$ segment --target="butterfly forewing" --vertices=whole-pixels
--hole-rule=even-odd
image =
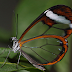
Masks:
[[[23,37],[25,37],[26,36],[27,40],[28,39],[27,36],[30,38],[43,34],[43,35],[49,30],[50,30],[50,28],[52,28],[52,27],[58,30],[57,30],[52,29],[51,31],[53,36],[53,34],[56,35],[60,34],[60,36],[65,36],[65,33],[62,33],[62,31],[66,32],[67,29],[65,28],[66,27],[66,24],[69,25],[67,28],[72,29],[72,11],[70,7],[64,5],[57,5],[52,7],[43,12],[40,16],[39,16],[34,20],[24,32],[20,38],[19,40],[19,43],[23,39]],[[60,24],[61,26],[54,27],[55,24]],[[41,25],[38,24],[42,24],[43,28],[41,28]],[[42,23],[39,23],[39,22],[42,22]],[[44,28],[44,25],[46,25]],[[58,28],[58,27],[61,27],[61,28]],[[26,33],[27,33],[27,36],[26,36]],[[64,28],[63,30],[62,28]],[[60,32],[59,30],[61,30]],[[57,32],[59,33],[57,34]],[[47,33],[48,35],[49,33]],[[32,36],[30,36],[31,34]],[[46,27],[46,26],[48,26]],[[44,29],[46,29],[44,30]],[[53,32],[55,32],[53,33]],[[28,33],[30,33],[28,34]],[[47,29],[46,28],[47,28]],[[54,34],[55,33],[55,34]],[[67,33],[68,34],[68,33]],[[62,35],[61,35],[62,34]]]

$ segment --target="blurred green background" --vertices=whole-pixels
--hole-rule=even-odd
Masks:
[[[57,5],[61,4],[66,5],[72,8],[72,1],[70,0],[0,0],[0,53],[2,53],[2,52],[6,47],[6,49],[5,53],[1,54],[0,57],[0,66],[2,65],[7,55],[9,50],[11,50],[8,47],[8,45],[11,45],[9,39],[10,37],[15,36],[16,36],[16,25],[15,18],[17,13],[18,15],[18,37],[16,38],[20,39],[19,38],[25,29],[39,16],[42,12],[51,7],[55,5]],[[27,60],[22,57],[21,56],[20,66],[19,64],[19,69],[16,69],[16,65],[18,57],[18,54],[11,52],[7,61],[7,64],[2,68],[0,68],[0,72],[5,72],[6,70],[6,72],[10,71],[25,72],[43,72],[35,68],[30,64],[27,61]],[[71,46],[72,48],[71,42],[72,44],[72,38],[71,36],[67,39],[68,41],[68,49],[69,47],[68,51],[65,56],[61,61],[56,64],[51,66],[47,66],[47,68],[46,72],[72,72],[72,56],[71,58],[72,54],[72,50]],[[13,9],[15,12],[15,17],[13,11]],[[10,62],[12,63],[9,63]],[[24,67],[26,68],[23,68]]]

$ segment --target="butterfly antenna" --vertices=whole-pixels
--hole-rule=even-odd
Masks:
[[[15,12],[13,11],[15,19],[16,27],[16,37],[17,39],[18,31],[18,13],[17,16],[17,23],[16,20]]]
[[[17,18],[16,29],[16,37],[17,39],[18,31],[18,15],[17,13]]]

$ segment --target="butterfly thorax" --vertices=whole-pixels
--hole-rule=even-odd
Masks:
[[[11,37],[11,38],[13,42],[12,51],[14,51],[14,53],[18,51],[20,48],[18,41],[19,40],[15,37]]]

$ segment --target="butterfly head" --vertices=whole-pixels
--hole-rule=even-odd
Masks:
[[[14,53],[18,51],[20,48],[18,41],[19,40],[15,37],[11,37],[11,39],[13,42],[12,51],[14,51]]]

